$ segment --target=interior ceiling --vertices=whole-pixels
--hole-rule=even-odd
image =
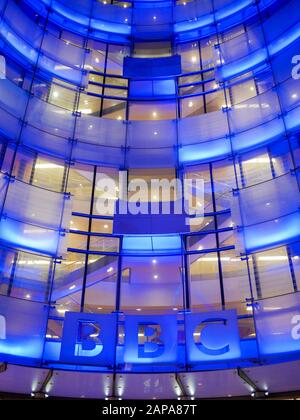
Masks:
[[[0,392],[30,396],[33,393],[44,393],[51,397],[83,398],[90,399],[104,399],[113,396],[126,400],[135,399],[182,399],[235,398],[239,397],[254,398],[269,398],[278,394],[289,392],[298,392],[300,388],[300,362],[297,361],[278,365],[262,366],[241,370],[243,371],[231,370],[221,371],[184,373],[177,375],[173,373],[157,374],[112,374],[77,372],[40,369],[10,365],[2,365],[0,376]]]

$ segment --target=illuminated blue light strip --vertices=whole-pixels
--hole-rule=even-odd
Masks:
[[[38,53],[35,49],[16,34],[12,30],[8,24],[3,20],[0,23],[0,34],[2,38],[4,38],[7,43],[6,48],[9,46],[15,50],[27,61],[33,64],[36,64],[38,57]],[[45,55],[39,60],[39,65],[41,69],[62,79],[69,82],[81,85],[82,79],[82,73],[80,70],[65,66],[55,62],[55,61]]]
[[[231,63],[223,66],[217,69],[217,80],[224,81],[249,71],[254,68],[261,64],[268,59],[268,53],[266,48],[263,48],[249,55]]]
[[[215,15],[212,13],[202,16],[191,21],[186,22],[182,22],[174,24],[174,33],[178,33],[204,28],[202,27],[208,26],[212,24],[216,21],[220,21],[225,19],[248,7],[249,5],[253,4],[253,0],[242,0],[240,3],[234,2],[217,11]]]
[[[60,233],[57,231],[44,228],[40,228],[14,220],[7,218],[2,218],[0,222],[0,237],[3,244],[20,247],[27,250],[46,254],[52,256],[57,256],[57,251],[60,237]]]
[[[71,22],[79,24],[87,28],[91,24],[92,29],[112,34],[119,34],[127,37],[131,35],[132,30],[131,25],[111,22],[104,20],[92,19],[90,23],[88,18],[88,17],[71,9],[61,4],[61,2],[54,0],[51,6],[52,10],[52,20],[57,21],[62,24],[61,18],[68,20]],[[174,23],[174,33],[178,34],[189,31],[198,30],[209,26],[217,22],[228,19],[254,4],[252,0],[241,0],[238,2],[234,1],[215,12],[215,16],[213,13],[197,17],[189,21]],[[27,3],[37,11],[40,11],[40,4],[33,0],[26,0]],[[49,7],[50,3],[50,0],[41,0],[43,4]],[[265,8],[275,1],[271,0],[268,3],[264,2],[262,6]],[[147,13],[147,8],[141,8],[141,14]],[[169,4],[165,3],[168,6],[163,9],[170,9]],[[80,27],[75,30],[80,32]],[[150,13],[153,13],[149,7]],[[172,25],[173,21],[168,23]],[[154,32],[157,33],[157,27]],[[185,7],[189,7],[188,3]]]
[[[122,249],[125,253],[129,253],[140,252],[140,253],[147,252],[153,253],[157,252],[172,251],[181,251],[181,239],[180,235],[164,236],[144,236],[139,235],[135,236],[125,236],[123,239],[123,244]]]
[[[268,59],[268,52],[266,48],[262,48],[249,55],[244,57],[241,59],[226,65],[226,64],[222,66],[217,69],[217,79],[221,81],[225,81],[232,78],[236,77],[243,73],[245,73],[262,64]],[[289,46],[294,42],[300,38],[300,23],[299,23],[290,29],[284,34],[269,45],[269,53],[271,57],[278,53],[282,51]]]
[[[252,252],[270,247],[274,247],[287,244],[296,240],[299,240],[300,234],[300,213],[294,213],[281,219],[252,226],[246,227],[243,229],[245,248],[247,252]]]

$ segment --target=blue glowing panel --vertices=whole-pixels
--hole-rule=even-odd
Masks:
[[[175,96],[176,92],[175,79],[165,79],[163,80],[152,80],[154,81],[146,80],[142,80],[136,81],[138,80],[131,81],[129,95],[133,98],[138,98],[140,97],[147,98],[165,96]]]
[[[212,14],[207,14],[196,19],[191,19],[187,21],[181,22],[174,25],[174,29],[175,33],[183,32],[202,28],[206,26],[214,24],[215,21],[219,21],[229,17],[244,9],[252,4],[252,0],[242,0],[237,2],[233,2],[226,6],[217,10],[215,14],[211,13]]]
[[[145,79],[161,78],[178,76],[182,73],[181,60],[181,56],[176,55],[171,57],[155,58],[138,58],[126,57],[124,60],[124,77],[128,78]]]
[[[235,77],[252,69],[261,64],[268,59],[268,54],[267,49],[261,49],[253,53],[246,56],[239,60],[237,60],[227,65],[220,67],[217,71],[217,80],[226,80]]]
[[[300,352],[300,293],[272,298],[260,301],[255,306],[256,331],[260,354],[263,356],[270,356],[278,354]]]
[[[238,326],[238,321],[236,311],[224,311],[198,314],[187,314],[186,319],[186,336],[187,358],[190,364],[216,361],[235,360],[241,358],[240,340]]]
[[[181,163],[205,162],[210,160],[227,156],[231,154],[231,149],[230,140],[227,138],[218,140],[214,140],[198,144],[187,146],[182,146],[179,150],[179,158]]]
[[[0,238],[4,244],[14,246],[31,251],[42,253],[53,256],[57,256],[58,247],[60,238],[60,235],[58,231],[52,230],[31,225],[7,218],[2,218],[0,222]]]
[[[175,214],[177,211],[176,203],[178,204],[178,209],[180,209],[181,203],[177,202],[164,203],[157,203],[157,207],[156,205],[151,206],[151,203],[128,203],[128,214],[120,214],[125,213],[127,202],[119,201],[117,205],[118,210],[115,215],[114,222],[114,234],[137,235],[137,234],[146,235],[160,235],[176,233],[182,233],[190,231],[189,221],[184,211],[184,207],[182,205],[182,214]]]
[[[180,251],[181,249],[181,237],[179,236],[163,236],[159,237],[155,236],[152,239],[153,245],[153,249],[159,251],[164,251],[169,250]]]
[[[181,243],[181,237],[176,235],[164,236],[139,236],[124,236],[123,241],[123,252],[128,253],[137,252],[137,253],[176,252],[180,253],[182,244]]]
[[[269,51],[271,56],[276,54],[284,49],[290,45],[294,42],[299,39],[300,35],[300,21],[298,24],[294,26],[283,35],[271,43],[269,47]]]
[[[128,316],[125,320],[125,352],[124,359],[125,363],[140,364],[154,364],[177,363],[177,343],[178,339],[177,334],[177,315],[155,316],[146,315],[148,316]]]
[[[254,128],[241,133],[236,134],[232,139],[232,147],[234,152],[240,152],[250,150],[259,145],[263,145],[269,143],[284,134],[285,130],[283,120],[277,117],[276,119]]]
[[[276,220],[252,226],[245,227],[243,231],[244,235],[245,247],[247,251],[253,251],[263,249],[269,247],[273,247],[278,246],[292,242],[300,239],[300,213],[298,212]]]
[[[271,57],[279,53],[299,39],[300,35],[300,23],[294,26],[283,35],[271,43],[268,48],[269,50],[268,52],[267,48],[262,48],[240,59],[233,62],[220,67],[217,71],[217,80],[227,80],[234,77],[251,70],[267,61],[269,53]]]
[[[46,333],[47,317],[48,313],[47,308],[44,304],[15,299],[10,297],[0,296],[0,354],[5,355],[5,360],[12,361],[16,358],[33,359],[41,359],[43,353],[44,341]]]
[[[65,317],[60,358],[60,362],[68,363],[104,366],[114,366],[117,328],[117,319],[115,314],[109,315],[105,315],[82,313],[75,313],[67,312]]]

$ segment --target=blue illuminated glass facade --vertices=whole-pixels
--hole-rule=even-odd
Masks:
[[[258,339],[266,334],[260,311],[277,300],[287,299],[272,307],[296,307],[300,289],[300,67],[300,10],[298,0],[185,0],[172,1],[58,0],[0,0],[0,53],[5,59],[5,78],[0,78],[0,306],[20,304],[21,311],[46,307],[45,319],[32,329],[44,332],[41,355],[11,353],[4,344],[0,354],[9,354],[13,363],[72,370],[76,365],[63,365],[58,362],[65,314],[69,312],[113,315],[117,318],[116,351],[113,366],[98,367],[99,372],[178,372],[222,369],[263,363],[267,357],[276,363],[300,358],[300,354],[293,347],[281,350]],[[117,180],[120,171],[127,171],[128,179],[195,179],[205,179],[204,222],[183,231],[165,225],[159,233],[137,223],[134,234],[118,222],[114,213],[103,216],[97,206],[97,199],[105,193],[98,185],[104,174]],[[184,322],[186,314],[236,310],[242,349],[242,360],[191,366],[185,358]],[[128,364],[122,355],[125,315],[178,315],[179,362],[142,367]],[[142,58],[153,62],[152,68],[139,68]],[[98,370],[87,365],[79,367],[84,371]],[[149,201],[159,201],[161,197],[149,197]]]

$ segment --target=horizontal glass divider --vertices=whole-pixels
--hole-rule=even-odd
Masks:
[[[234,230],[234,228],[232,227],[225,227],[227,228],[222,228],[215,230],[202,231],[186,233],[182,234],[183,236],[190,237],[197,236],[214,234],[221,233],[229,232]]]
[[[39,190],[48,191],[55,194],[62,196],[65,196],[66,200],[67,199],[73,196],[72,195],[71,193],[54,190],[38,185],[27,182],[15,175],[10,174],[1,170],[0,169],[0,174],[1,174],[5,177],[6,177],[12,182],[16,181],[33,188]]]
[[[197,81],[193,83],[179,84],[178,83],[178,87],[179,89],[183,88],[187,88],[189,87],[205,85],[206,83],[210,83],[215,81],[217,79],[213,78],[209,78],[211,79]],[[211,70],[213,71],[216,69],[214,68]],[[182,77],[184,77],[183,75]]]
[[[127,90],[130,89],[126,86],[122,86],[107,84],[100,83],[92,81],[89,80],[88,84],[90,85],[97,86],[105,88],[107,88],[119,90]],[[104,74],[104,77],[110,77],[106,74]],[[127,80],[123,78],[122,78],[122,80]]]
[[[72,212],[72,215],[75,216],[93,219],[113,220],[114,220],[115,215],[110,216],[92,215],[84,213],[74,212]],[[226,210],[222,210],[214,212],[206,212],[204,213],[204,217],[208,217],[216,215],[222,215],[231,213],[231,209],[224,209]],[[198,217],[192,215],[191,218],[194,217]],[[192,231],[191,233],[188,234],[192,234]]]
[[[300,213],[300,207],[298,210],[282,215],[278,216],[273,219],[273,218],[261,221],[261,222],[251,224],[243,225],[237,227],[233,230],[242,230],[246,228],[249,228],[261,225],[268,223],[273,222],[275,223],[277,219],[278,220],[283,219],[289,216],[294,215]],[[299,227],[299,235],[300,233],[300,225]]]
[[[76,212],[72,212],[72,215],[75,216],[87,218],[92,219],[97,219],[110,220],[114,220],[114,216],[110,216],[92,215],[84,213]]]
[[[26,221],[11,217],[7,214],[4,206],[4,209],[1,216],[0,222],[7,219],[20,223],[30,226],[47,230],[54,232],[57,232],[58,234],[62,233],[66,234],[66,230],[62,228],[57,228],[49,227],[45,225],[35,224],[31,222]]]
[[[87,91],[87,93],[86,91],[87,96],[96,97],[98,98],[109,99],[123,101],[128,101],[129,99],[128,97],[116,96],[109,95],[103,94],[99,94]],[[131,97],[130,99],[132,100]]]
[[[97,251],[85,250],[74,248],[68,248],[67,251],[73,253],[83,254],[88,255],[96,255],[111,256],[115,256],[117,257],[121,255],[119,252],[113,252]]]
[[[68,252],[90,255],[116,256],[128,256],[140,258],[147,257],[152,257],[156,256],[159,257],[163,256],[186,255],[205,255],[210,253],[223,252],[230,251],[235,249],[234,245],[230,246],[211,248],[195,251],[190,251],[182,249],[174,250],[172,249],[159,251],[154,249],[153,251],[145,250],[147,251],[139,250],[133,250],[127,251],[121,250],[118,252],[99,251],[89,250],[85,250],[77,248],[68,248]]]
[[[161,236],[167,237],[170,236],[175,235],[179,235],[183,237],[204,236],[213,234],[230,232],[234,230],[234,228],[232,227],[228,227],[226,228],[221,228],[217,230],[200,231],[196,232],[184,233],[176,233],[178,232],[171,233],[167,235],[158,235]],[[110,238],[118,238],[120,239],[129,236],[133,236],[135,235],[119,234],[115,234],[91,232],[77,230],[69,229],[69,233],[74,234],[89,236],[101,237]],[[150,233],[148,234],[142,234],[136,235],[140,237],[151,236],[158,236]]]
[[[234,245],[231,246],[222,247],[210,248],[201,250],[191,251],[186,250],[184,253],[186,255],[203,255],[210,253],[223,252],[232,250],[236,249]]]
[[[272,300],[281,297],[285,297],[292,296],[296,294],[299,294],[300,292],[292,292],[290,293],[286,293],[277,295],[270,297],[262,298],[258,298],[258,296],[255,300],[254,298],[253,305],[255,305],[255,303],[266,301],[271,299]],[[255,253],[251,254],[252,255]]]
[[[118,74],[106,73],[94,70],[89,70],[89,74],[100,76],[102,76],[108,78],[114,78],[121,79],[127,81],[129,80],[122,75]],[[89,81],[89,83],[93,83],[95,84],[98,82]]]
[[[242,188],[235,188],[234,191],[235,192],[238,194],[243,191],[248,190],[255,187],[270,183],[270,182],[275,181],[284,177],[287,177],[293,175],[293,169],[292,169],[287,172],[275,177],[270,178],[266,180],[249,185]]]
[[[124,235],[117,234],[101,233],[91,232],[74,230],[70,229],[68,233],[82,235],[86,236],[95,237],[114,238],[121,239]]]
[[[297,238],[289,241],[282,245],[283,244],[277,244],[277,243],[270,245],[267,244],[265,247],[260,247],[256,249],[245,249],[245,251],[241,252],[238,254],[241,258],[246,260],[252,256],[259,253],[266,251],[270,251],[275,250],[283,246],[288,246],[299,243],[299,238]]]

